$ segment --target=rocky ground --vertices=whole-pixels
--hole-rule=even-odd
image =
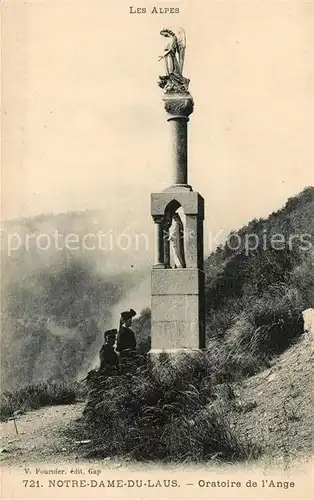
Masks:
[[[232,427],[243,439],[248,438],[262,448],[264,456],[279,465],[289,466],[292,462],[307,458],[313,457],[314,447],[314,428],[313,419],[314,397],[313,383],[314,377],[314,360],[313,337],[305,335],[299,342],[288,350],[274,362],[271,368],[248,379],[235,389],[237,398],[235,408],[230,415]]]
[[[60,406],[45,407],[35,411],[31,411],[18,417],[16,423],[18,434],[16,432],[13,420],[1,424],[1,460],[3,464],[10,465],[40,462],[62,463],[66,461],[74,462],[79,453],[79,446],[66,438],[62,431],[76,419],[80,417],[85,403],[80,402],[75,404]]]

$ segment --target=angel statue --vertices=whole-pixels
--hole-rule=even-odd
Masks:
[[[162,88],[167,92],[188,92],[189,80],[182,75],[185,54],[186,46],[186,39],[184,30],[181,27],[177,35],[169,29],[164,29],[159,33],[170,40],[166,47],[162,56],[159,56],[158,60],[165,59],[166,75],[160,77],[158,84]]]

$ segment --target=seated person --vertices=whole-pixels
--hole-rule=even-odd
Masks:
[[[130,328],[132,324],[132,320],[136,313],[132,308],[128,311],[123,311],[121,314],[120,323],[120,327],[117,342],[117,351],[121,353],[127,350],[135,351],[136,347],[136,341],[134,333],[132,329]]]
[[[105,342],[101,348],[99,355],[100,357],[100,369],[101,371],[109,367],[116,367],[118,370],[119,364],[119,359],[117,354],[114,349],[114,345],[116,340],[117,333],[117,329],[112,329],[104,332],[104,336]]]

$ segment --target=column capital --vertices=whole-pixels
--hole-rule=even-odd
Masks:
[[[168,121],[173,120],[179,119],[187,121],[189,120],[189,115],[193,112],[194,106],[194,102],[190,92],[180,93],[169,92],[164,95],[163,99],[164,103],[164,107],[168,115]]]
[[[153,220],[155,224],[159,224],[163,223],[164,217],[163,215],[152,215]]]

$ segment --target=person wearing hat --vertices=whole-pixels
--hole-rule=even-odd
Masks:
[[[117,329],[112,329],[104,332],[104,338],[105,342],[101,348],[99,355],[100,357],[100,372],[108,368],[108,367],[112,367],[119,368],[119,358],[117,354],[114,349],[114,345],[116,340],[117,333]]]
[[[117,351],[121,353],[127,350],[131,351],[135,351],[136,347],[136,341],[134,333],[132,329],[130,328],[132,324],[132,320],[136,313],[132,308],[128,311],[123,311],[121,314],[120,323],[120,327],[117,342]]]

